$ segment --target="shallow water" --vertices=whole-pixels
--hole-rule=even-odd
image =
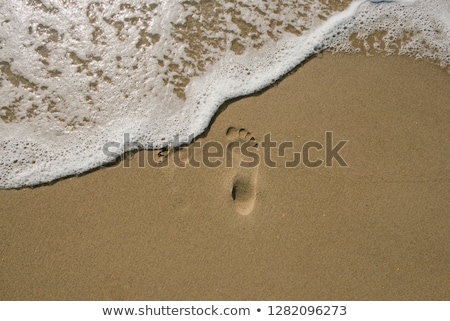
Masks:
[[[447,0],[359,1],[306,0],[228,1],[205,0],[195,1],[108,1],[32,0],[0,3],[0,188],[12,188],[40,184],[65,176],[83,172],[113,160],[104,153],[103,146],[108,142],[119,142],[116,153],[141,146],[157,149],[172,143],[175,136],[187,142],[204,131],[217,109],[225,100],[257,91],[269,85],[314,53],[327,49],[335,51],[409,55],[421,59],[430,59],[446,69],[450,61],[450,4]],[[124,133],[130,136],[133,143],[123,146]]]

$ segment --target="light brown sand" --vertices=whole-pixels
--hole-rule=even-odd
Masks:
[[[243,99],[229,105],[215,120],[203,142],[217,140],[225,144],[233,133],[225,134],[230,127],[248,130],[259,142],[268,131],[276,141],[290,140],[299,146],[307,140],[324,141],[325,131],[332,131],[336,140],[349,140],[341,152],[350,167],[330,167],[285,169],[281,161],[276,169],[262,165],[254,169],[226,168],[137,168],[137,162],[146,152],[134,155],[131,168],[109,168],[34,189],[0,191],[0,299],[7,300],[93,300],[330,300],[450,300],[450,205],[449,136],[450,76],[438,67],[402,57],[326,56],[311,61],[277,85],[260,95]]]

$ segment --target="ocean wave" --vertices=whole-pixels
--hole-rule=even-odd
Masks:
[[[129,134],[134,144],[120,146],[117,152],[123,152],[139,143],[159,148],[166,146],[175,135],[185,142],[202,133],[221,104],[228,99],[252,93],[271,84],[308,57],[326,49],[343,52],[362,52],[366,54],[400,54],[433,61],[447,69],[450,61],[450,3],[445,0],[352,1],[306,0],[301,1],[273,0],[254,1],[216,0],[181,1],[155,0],[114,1],[31,0],[0,3],[0,188],[13,188],[41,184],[66,176],[80,173],[112,161],[103,151],[104,144],[113,141],[122,142],[124,133]]]

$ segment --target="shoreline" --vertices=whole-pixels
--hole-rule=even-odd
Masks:
[[[326,54],[310,60],[262,92],[226,103],[216,114],[207,130],[195,142],[217,141],[225,146],[234,141],[244,142],[253,136],[259,144],[268,131],[277,142],[291,141],[301,146],[305,141],[325,141],[325,131],[333,131],[336,141],[349,140],[341,153],[350,166],[284,168],[282,159],[274,169],[263,165],[245,169],[235,165],[240,156],[236,155],[232,168],[154,168],[137,166],[141,155],[158,153],[158,151],[141,151],[128,157],[130,168],[123,168],[123,164],[64,179],[35,188],[16,190],[0,190],[1,236],[1,300],[449,300],[450,281],[446,279],[446,269],[450,263],[449,236],[446,232],[450,226],[448,191],[449,172],[447,162],[450,152],[447,146],[450,77],[445,69],[405,57],[370,57]],[[324,158],[323,151],[317,150],[310,159]],[[190,154],[180,150],[179,156],[187,160]]]

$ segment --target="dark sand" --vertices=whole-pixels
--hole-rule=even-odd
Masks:
[[[404,57],[367,57],[340,55],[326,55],[312,60],[277,85],[260,95],[242,99],[227,106],[214,121],[207,135],[199,140],[202,144],[213,139],[227,144],[226,132],[231,127],[248,130],[259,142],[268,131],[276,141],[294,141],[297,151],[305,141],[325,142],[325,131],[333,131],[335,141],[349,140],[340,153],[349,166],[309,168],[302,166],[286,169],[281,158],[276,169],[263,164],[256,168],[177,168],[172,165],[165,169],[137,168],[139,158],[149,152],[136,153],[131,160],[131,168],[116,167],[99,170],[89,174],[33,189],[0,191],[0,299],[5,300],[450,300],[450,147],[448,141],[450,130],[450,74],[436,66]],[[324,157],[321,151],[310,157]]]

